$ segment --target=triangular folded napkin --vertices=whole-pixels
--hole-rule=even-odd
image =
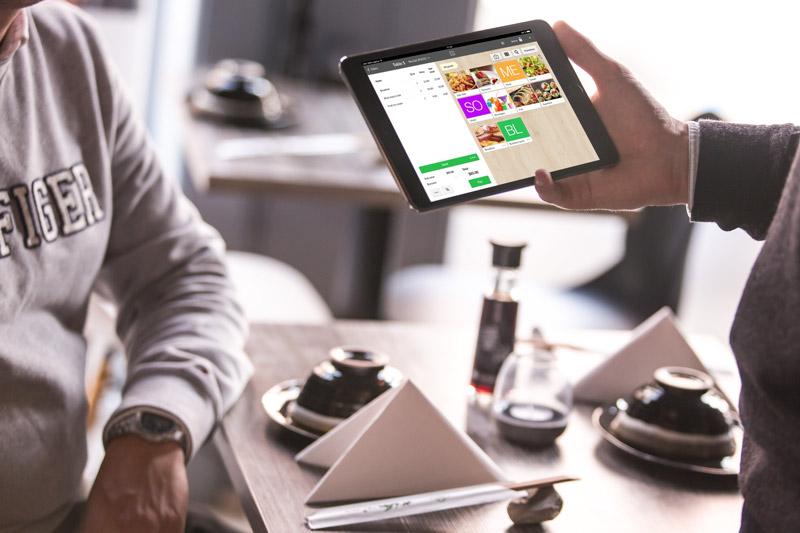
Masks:
[[[574,396],[576,400],[591,403],[607,404],[630,394],[635,388],[652,380],[654,371],[660,367],[669,366],[687,367],[705,372],[709,372],[689,344],[676,323],[674,313],[665,306],[632,331],[632,339],[622,348],[580,380],[574,387]]]
[[[307,497],[306,504],[318,504],[383,498],[427,492],[506,480],[495,463],[463,432],[454,427],[411,381],[407,381],[401,385],[384,393],[299,453],[295,459],[301,463],[329,469]]]

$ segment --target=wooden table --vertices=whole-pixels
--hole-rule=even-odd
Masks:
[[[305,443],[270,423],[260,404],[260,396],[271,386],[283,380],[305,376],[313,365],[326,358],[329,348],[343,344],[357,344],[389,353],[394,364],[413,380],[453,423],[466,429],[512,479],[526,479],[562,473],[578,474],[583,480],[558,487],[566,503],[560,516],[540,529],[513,528],[502,503],[353,526],[348,531],[398,531],[499,532],[544,531],[561,532],[606,531],[656,532],[738,531],[741,498],[731,479],[706,478],[656,467],[625,456],[602,441],[590,423],[590,408],[578,406],[556,447],[536,452],[512,445],[496,437],[486,417],[466,406],[465,391],[471,366],[474,331],[433,328],[393,323],[367,322],[336,322],[329,326],[253,326],[247,348],[257,371],[242,398],[225,418],[215,440],[254,531],[289,532],[304,531],[305,497],[319,479],[319,473],[294,463],[293,456]],[[624,339],[624,335],[578,335],[560,339],[614,350]],[[575,353],[560,360],[571,376],[586,370],[598,361],[597,356]]]

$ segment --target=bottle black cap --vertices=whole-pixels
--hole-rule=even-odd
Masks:
[[[492,264],[496,267],[511,268],[518,268],[521,263],[522,250],[526,247],[527,243],[523,242],[503,242],[495,240],[490,240],[493,250]]]

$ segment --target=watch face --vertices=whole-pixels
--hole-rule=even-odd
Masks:
[[[158,434],[170,433],[176,429],[176,425],[174,421],[168,418],[155,414],[146,412],[141,415],[141,424],[142,428],[151,433]]]

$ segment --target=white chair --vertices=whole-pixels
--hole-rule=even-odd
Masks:
[[[291,266],[269,257],[245,252],[228,252],[227,259],[229,273],[249,322],[294,323],[325,323],[332,319],[331,311],[317,291],[306,277]]]

